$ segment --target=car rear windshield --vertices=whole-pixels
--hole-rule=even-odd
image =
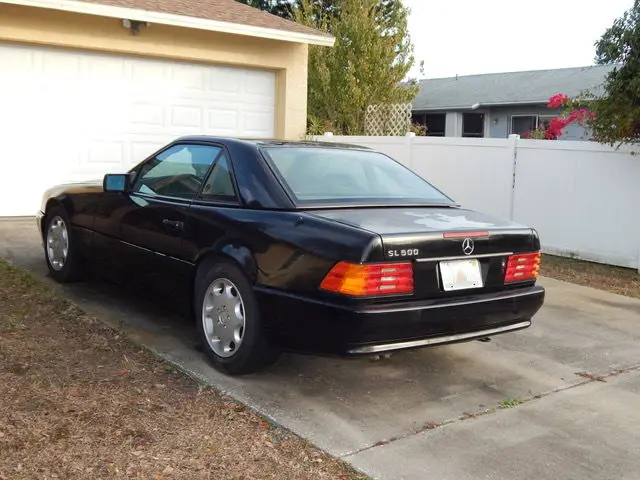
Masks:
[[[415,173],[383,154],[373,151],[331,147],[267,147],[263,149],[267,155],[268,159],[295,198],[296,203],[309,205],[318,204],[430,204],[446,205],[453,204],[452,200]]]

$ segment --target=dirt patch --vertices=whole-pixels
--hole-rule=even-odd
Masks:
[[[543,255],[541,266],[541,275],[603,290],[636,298],[640,298],[640,276],[635,269],[617,267],[567,258],[549,255]]]
[[[192,380],[125,339],[121,335],[58,297],[44,285],[0,261],[0,479],[52,478],[239,479],[353,479],[363,478],[338,461],[287,431],[273,426],[241,405]]]

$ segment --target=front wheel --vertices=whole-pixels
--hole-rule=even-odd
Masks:
[[[57,282],[70,282],[75,281],[81,278],[83,273],[76,240],[72,232],[68,216],[65,210],[59,206],[55,206],[47,212],[45,221],[44,240],[45,256],[50,274]]]
[[[199,343],[216,368],[226,373],[235,375],[252,373],[261,370],[277,361],[278,351],[269,341],[266,335],[255,296],[250,282],[241,270],[231,262],[222,260],[214,263],[206,262],[200,269],[195,280],[195,306]]]

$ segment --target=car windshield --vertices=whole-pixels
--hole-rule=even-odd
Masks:
[[[346,148],[324,147],[296,147],[285,146],[264,148],[270,162],[295,198],[297,204],[427,204],[450,205],[453,201],[415,173],[383,154],[373,151]]]

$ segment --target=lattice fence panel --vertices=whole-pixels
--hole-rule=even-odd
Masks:
[[[365,116],[365,135],[370,136],[403,136],[410,132],[412,103],[404,104],[386,104],[368,105]]]

